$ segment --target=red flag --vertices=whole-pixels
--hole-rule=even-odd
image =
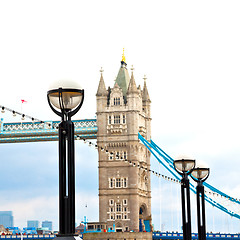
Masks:
[[[28,102],[22,99],[21,100],[22,103]]]

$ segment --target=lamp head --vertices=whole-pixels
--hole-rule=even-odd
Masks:
[[[202,182],[206,180],[208,178],[210,171],[210,170],[204,162],[200,161],[199,160],[196,164],[196,165],[191,174],[192,179],[198,182]]]
[[[186,174],[189,175],[191,173],[195,166],[195,160],[192,158],[188,156],[184,155],[181,155],[177,157],[175,161],[174,159],[174,166],[176,171],[182,175]]]
[[[63,116],[68,116],[69,118],[75,114],[81,107],[83,102],[84,96],[84,91],[79,84],[73,81],[69,80],[60,80],[62,81],[55,82],[49,87],[49,91],[47,92],[47,96],[49,104],[51,108],[55,113],[63,118],[65,117]]]

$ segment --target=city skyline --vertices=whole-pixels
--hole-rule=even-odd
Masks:
[[[2,225],[6,228],[7,227],[13,227],[14,225],[14,219],[12,211],[0,211],[0,225]]]
[[[0,104],[15,110],[20,111],[42,120],[59,120],[49,108],[46,97],[49,84],[57,79],[72,78],[78,81],[84,87],[86,96],[83,106],[74,119],[95,118],[96,107],[95,96],[100,76],[99,69],[103,67],[103,77],[107,87],[113,87],[115,78],[120,66],[122,51],[124,47],[129,74],[133,65],[136,84],[143,86],[143,76],[147,75],[147,85],[152,103],[152,139],[173,158],[180,154],[188,154],[199,160],[206,161],[210,168],[209,183],[233,197],[239,198],[240,186],[238,179],[240,153],[238,140],[240,132],[239,123],[240,117],[238,106],[240,101],[238,92],[240,75],[239,67],[240,63],[240,35],[238,31],[240,20],[238,12],[240,5],[238,1],[204,1],[200,3],[189,1],[164,1],[160,2],[151,0],[146,3],[142,1],[122,1],[118,7],[110,1],[91,2],[73,1],[67,4],[63,1],[43,1],[39,3],[24,0],[20,3],[15,0],[13,5],[7,2],[0,2],[0,30],[3,36],[0,40],[0,75],[2,92],[0,96]],[[54,224],[54,229],[58,229],[58,142],[43,142],[41,143],[0,144],[2,171],[0,178],[2,185],[0,192],[0,210],[13,210],[15,224],[22,227],[28,219],[51,219]],[[80,141],[76,141],[76,222],[80,223],[86,214],[90,221],[98,221],[98,196],[97,151]],[[178,229],[181,224],[181,213],[173,198],[174,193],[180,194],[180,186],[159,180],[152,176],[152,206],[153,220],[156,230],[165,225],[165,230]],[[239,221],[233,220],[207,205],[207,231],[220,229],[232,231],[239,229]],[[195,196],[191,195],[192,209],[193,231],[196,231],[195,205]],[[21,120],[6,112],[0,115],[4,122]],[[152,156],[152,169],[168,175],[157,163]],[[21,99],[25,99],[28,103],[21,103]]]

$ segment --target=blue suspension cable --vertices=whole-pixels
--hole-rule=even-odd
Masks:
[[[217,193],[222,196],[223,196],[233,202],[236,203],[240,204],[240,201],[234,198],[233,198],[226,194],[216,188],[212,186],[206,182],[203,182],[203,185],[210,189],[212,191]],[[169,163],[170,162],[173,166],[173,162],[174,160],[166,153],[158,146],[151,140],[151,142],[156,149],[157,149],[165,155],[168,159],[169,160],[165,160]]]
[[[160,148],[151,140],[151,142],[150,143],[138,133],[139,138],[141,141],[154,156],[158,161],[161,164],[175,177],[179,180],[180,180],[180,177],[178,176],[169,168],[170,167],[174,169],[173,162],[174,160]],[[205,198],[208,203],[217,208],[230,215],[239,219],[240,219],[240,215],[237,214],[227,209],[223,206],[215,201],[209,197],[205,195]],[[158,153],[168,164],[170,166],[165,165],[154,152],[154,151]],[[193,185],[193,184],[190,183],[190,188],[196,195],[196,191]],[[215,193],[216,191],[220,193],[222,191],[220,191],[208,184],[211,188],[208,188],[212,190],[215,189]],[[224,195],[228,196],[225,194],[224,194]]]

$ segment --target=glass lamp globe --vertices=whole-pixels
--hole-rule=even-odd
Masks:
[[[194,169],[195,165],[195,160],[190,157],[185,155],[180,155],[182,156],[177,157],[175,161],[174,159],[174,166],[177,171],[182,174],[185,173],[189,173]]]
[[[191,174],[194,180],[200,181],[204,181],[208,178],[210,171],[210,170],[205,163],[201,162],[198,162],[195,167]]]
[[[82,104],[84,96],[84,91],[78,83],[71,80],[59,80],[61,81],[54,82],[49,88],[49,90],[47,94],[48,96],[49,104],[53,105],[56,109],[60,109],[59,110],[68,112],[73,110]]]

